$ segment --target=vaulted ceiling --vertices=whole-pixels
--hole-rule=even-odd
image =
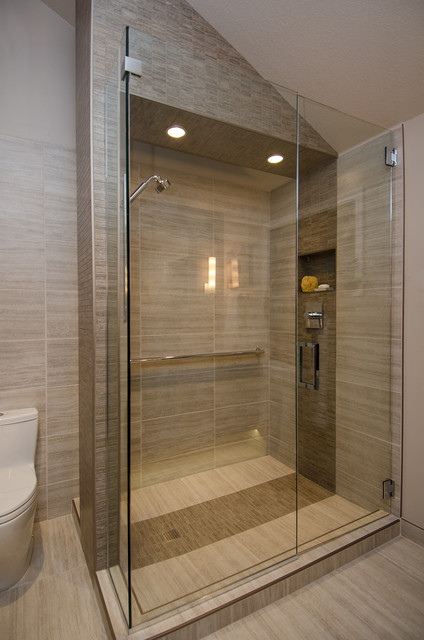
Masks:
[[[265,78],[299,93],[304,96],[384,127],[390,127],[424,112],[424,0],[187,0],[191,5],[246,58],[249,63]]]
[[[318,102],[384,127],[391,127],[424,112],[424,0],[187,0],[191,6],[203,16],[265,78]],[[75,0],[42,0],[69,22],[73,22]]]

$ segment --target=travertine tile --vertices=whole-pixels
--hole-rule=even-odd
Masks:
[[[352,291],[337,291],[337,339],[342,341],[345,336],[370,337],[389,340],[391,333],[391,288],[381,289],[374,288],[365,290],[361,289],[356,289]]]
[[[77,292],[71,291],[47,291],[46,296],[47,328],[47,338],[74,338],[78,337],[78,296]]]
[[[78,478],[78,468],[79,464],[78,447],[79,440],[78,437],[78,431],[72,431],[65,434],[48,436],[47,439],[47,469],[49,485],[55,483],[71,480]]]
[[[186,374],[184,369],[173,374],[142,376],[142,394],[141,399],[143,416],[143,420],[170,415],[170,416],[204,410],[214,409],[214,372],[211,366],[204,367],[198,364],[197,371],[193,368]]]
[[[213,416],[213,410],[207,410],[148,420],[143,421],[142,448],[142,456],[143,462],[152,462],[190,453],[213,446],[214,437]]]
[[[0,268],[2,275],[2,289],[40,289],[44,290],[45,280],[44,235],[43,237],[44,221],[43,200],[42,193],[30,192],[8,188],[3,188],[0,203]]]
[[[48,412],[47,421],[47,432],[49,436],[66,434],[72,431],[78,431],[78,393],[79,389],[77,385],[71,386],[49,388],[47,394],[47,408]]]
[[[45,354],[45,340],[23,340],[15,341],[11,340],[3,342],[2,347],[2,356],[0,360],[0,386],[3,390],[12,389],[19,387],[42,386],[45,384],[45,373],[46,369]]]
[[[227,444],[216,446],[215,451],[215,463],[217,467],[229,465],[243,461],[265,456],[269,454],[269,447],[268,438],[259,436]]]
[[[214,467],[215,457],[214,449],[212,447],[204,450],[198,450],[192,453],[165,459],[154,462],[143,462],[142,471],[142,485],[145,486],[162,482],[199,473]]]
[[[215,404],[217,408],[238,404],[267,401],[269,394],[269,370],[267,366],[257,366],[256,363],[251,364],[246,357],[246,364],[235,367],[217,365],[215,376]]]
[[[44,339],[45,335],[45,305],[44,292],[18,289],[19,290],[0,289],[0,340],[29,340]]]
[[[69,196],[62,194],[57,194],[46,193],[45,198],[45,233],[47,242],[63,242],[65,237],[68,242],[74,244],[77,242],[76,200],[76,194]]]
[[[0,135],[0,186],[8,185],[16,190],[16,185],[20,185],[19,192],[22,192],[23,183],[29,193],[33,192],[42,191],[43,177],[43,145],[37,142],[9,136]]]
[[[46,246],[46,286],[48,291],[54,290],[63,291],[76,291],[78,286],[77,277],[77,248],[76,244],[59,242],[48,242]]]
[[[269,405],[268,401],[256,403],[251,403],[243,405],[238,405],[216,409],[215,414],[215,440],[216,444],[223,444],[227,442],[234,441],[267,435],[269,431]]]
[[[71,386],[78,383],[78,343],[77,339],[71,338],[69,339],[49,339],[47,342],[47,384],[48,388],[61,387],[70,385]]]
[[[72,510],[72,499],[79,494],[79,481],[78,477],[73,479],[67,480],[47,485],[48,513],[48,519],[64,516],[70,514]]]
[[[390,343],[386,340],[375,339],[350,336],[345,338],[337,344],[337,359],[336,370],[337,380],[349,383],[368,386],[385,390],[389,390],[391,377],[390,370]]]
[[[338,426],[346,428],[388,441],[391,433],[391,421],[390,390],[378,389],[360,384],[355,384],[337,381],[337,398],[336,402],[337,422]]]
[[[45,145],[44,150],[44,176],[45,192],[48,194],[53,194],[61,197],[76,198],[76,156],[75,151],[54,145]]]

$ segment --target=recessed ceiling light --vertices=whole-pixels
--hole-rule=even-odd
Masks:
[[[267,161],[272,164],[276,164],[282,161],[283,160],[283,156],[281,155],[275,154],[277,155],[272,155],[267,158]]]
[[[167,134],[171,137],[175,138],[179,138],[183,137],[186,133],[185,129],[180,126],[176,125],[173,125],[173,126],[167,129]]]

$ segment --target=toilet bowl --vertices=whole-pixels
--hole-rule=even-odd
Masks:
[[[0,591],[7,589],[19,581],[27,569],[31,559],[33,538],[32,534],[36,507],[37,481],[34,464],[38,424],[38,413],[35,408],[0,412]]]

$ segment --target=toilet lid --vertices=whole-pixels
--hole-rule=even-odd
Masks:
[[[14,512],[31,499],[31,497],[35,494],[37,486],[37,478],[33,467],[29,465],[17,467],[11,467],[0,469],[0,518],[8,515]]]

